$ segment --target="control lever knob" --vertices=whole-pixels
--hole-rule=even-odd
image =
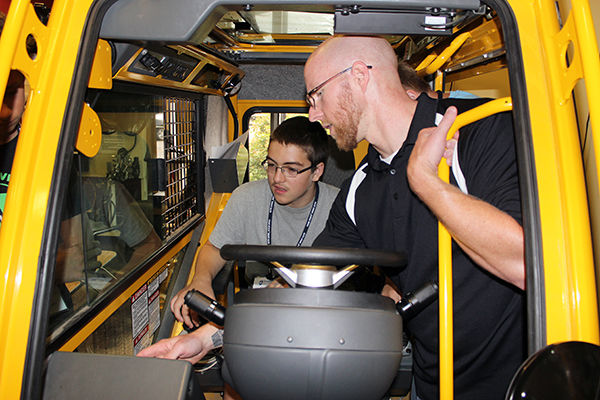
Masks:
[[[402,296],[402,300],[396,305],[397,310],[404,320],[410,319],[436,299],[438,294],[438,284],[434,282],[429,282],[414,292]]]
[[[192,289],[185,294],[184,301],[187,306],[209,321],[219,326],[224,326],[226,309],[211,298],[196,290]]]

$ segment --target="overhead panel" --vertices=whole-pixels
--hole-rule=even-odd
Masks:
[[[335,33],[342,34],[371,34],[376,35],[395,34],[418,35],[451,35],[452,16],[449,12],[432,14],[433,13],[397,12],[367,10],[356,8],[344,8],[335,12]]]
[[[399,0],[392,1],[370,0],[361,1],[360,6],[353,2],[347,1],[313,0],[308,2],[300,0],[288,1],[283,6],[279,0],[266,0],[256,4],[222,0],[173,0],[162,2],[155,2],[153,7],[147,7],[147,0],[121,0],[113,4],[106,13],[99,36],[105,39],[193,43],[200,44],[228,11],[259,10],[273,11],[282,10],[292,11],[300,6],[305,10],[315,9],[323,11],[323,7],[345,7],[352,8],[396,10],[404,12],[425,12],[435,16],[437,10],[477,10],[480,6],[480,0],[437,0],[433,1]]]
[[[175,45],[171,46],[153,46],[146,48],[139,48],[116,72],[114,79],[118,80],[211,94],[225,95],[235,88],[244,76],[244,72],[233,63],[224,58],[213,54],[209,51],[193,46],[186,46]]]

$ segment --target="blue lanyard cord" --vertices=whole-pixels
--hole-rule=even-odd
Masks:
[[[300,247],[306,236],[314,215],[317,206],[319,193],[319,186],[317,181],[316,188],[315,197],[304,228],[300,237],[296,245],[298,247]],[[271,245],[271,241],[272,223],[273,215],[275,200],[273,194],[270,203],[267,224],[267,245]]]

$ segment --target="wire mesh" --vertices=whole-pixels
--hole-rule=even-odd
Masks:
[[[193,100],[169,97],[164,99],[164,146],[167,180],[165,195],[161,205],[164,234],[165,239],[195,215],[197,208],[197,179],[196,175],[197,161],[195,137],[194,133],[197,125],[196,116],[196,104]]]

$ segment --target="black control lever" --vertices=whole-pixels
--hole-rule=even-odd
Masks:
[[[226,309],[211,298],[200,292],[192,289],[185,294],[184,301],[188,307],[196,312],[207,320],[219,326],[224,326]]]
[[[437,298],[438,292],[438,284],[434,282],[429,282],[414,292],[405,294],[399,303],[396,304],[397,310],[404,320],[407,320],[413,317],[428,305],[432,303]]]

